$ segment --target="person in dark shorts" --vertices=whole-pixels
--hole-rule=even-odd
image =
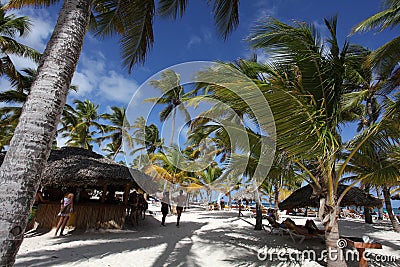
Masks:
[[[177,208],[176,206],[177,212],[177,222],[176,226],[179,227],[180,220],[183,209],[185,205],[186,199],[186,198],[183,194],[183,190],[180,190],[180,194],[177,199]]]
[[[169,201],[169,193],[167,192],[166,191],[163,197],[161,202],[161,206],[162,218],[161,226],[166,226],[165,224],[165,220],[170,208]]]

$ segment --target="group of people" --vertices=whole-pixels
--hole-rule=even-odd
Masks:
[[[162,199],[161,204],[162,219],[161,226],[166,226],[165,222],[167,214],[172,211],[170,203],[171,199],[169,195],[169,192],[165,192]],[[186,203],[186,197],[183,193],[183,190],[179,190],[179,195],[175,200],[177,203],[176,209],[177,215],[177,221],[176,225],[179,229],[180,225],[180,221],[182,213]]]
[[[139,219],[139,218],[143,218],[144,221],[145,217],[145,213],[148,208],[148,203],[144,195],[145,194],[139,194],[135,191],[134,191],[129,195],[128,204],[128,217],[129,217],[132,224],[133,225],[138,225]]]

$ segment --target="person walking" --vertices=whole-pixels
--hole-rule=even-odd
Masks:
[[[166,226],[165,224],[165,220],[167,215],[170,208],[169,201],[169,193],[167,192],[166,191],[162,199],[161,204],[162,219],[161,226]]]
[[[183,194],[183,190],[180,190],[180,194],[177,199],[177,208],[176,206],[177,212],[177,223],[176,225],[179,229],[179,225],[182,212],[186,202],[186,198]]]

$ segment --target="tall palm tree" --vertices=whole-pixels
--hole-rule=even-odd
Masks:
[[[107,144],[106,149],[111,152],[110,156],[113,160],[120,153],[125,153],[121,150],[122,148],[122,141],[124,137],[129,148],[133,146],[133,137],[129,134],[130,126],[128,121],[126,118],[126,109],[123,107],[121,108],[114,106],[110,109],[112,109],[112,114],[108,114],[108,113],[100,115],[100,117],[108,121],[111,124],[104,127],[104,132],[109,135],[102,136],[101,140],[111,139],[111,144]]]
[[[338,170],[336,167],[342,147],[339,129],[341,124],[354,117],[349,115],[350,110],[343,103],[343,99],[349,98],[353,87],[347,83],[350,74],[356,72],[351,63],[355,55],[363,55],[358,46],[353,46],[346,42],[340,49],[336,33],[337,18],[330,20],[325,20],[325,24],[329,31],[330,36],[324,44],[313,26],[300,22],[293,26],[271,19],[257,26],[249,38],[251,45],[256,48],[261,48],[271,53],[272,69],[270,76],[264,90],[269,90],[265,95],[273,113],[277,130],[277,147],[293,157],[295,161],[308,175],[312,182],[314,193],[320,200],[320,217],[325,225],[326,235],[326,245],[328,250],[334,249],[340,251],[335,242],[339,239],[338,219],[341,196],[337,196],[337,189],[346,164],[354,154],[367,139],[371,133],[366,131],[362,140],[354,148]],[[346,266],[345,261],[341,260],[337,261],[328,257],[328,266]]]
[[[188,112],[185,107],[184,103],[187,98],[185,95],[184,88],[180,83],[180,75],[172,70],[167,69],[161,73],[161,80],[153,80],[148,83],[156,89],[160,89],[163,95],[160,97],[146,99],[145,101],[150,102],[154,102],[161,105],[166,105],[166,107],[160,112],[159,117],[161,122],[165,121],[172,115],[171,135],[170,140],[170,145],[172,145],[174,136],[175,129],[176,109],[178,109],[185,114],[186,122],[190,121],[190,116]]]
[[[160,138],[160,134],[158,128],[155,124],[146,125],[146,120],[141,116],[136,119],[131,127],[134,130],[132,134],[133,138],[132,139],[132,144],[130,154],[133,155],[140,151],[144,151],[150,156],[155,153],[161,151],[165,139]]]
[[[155,0],[140,0],[115,2],[86,0],[65,0],[52,35],[46,47],[39,66],[37,78],[31,88],[30,96],[25,106],[13,138],[10,143],[10,147],[0,170],[0,181],[5,189],[0,189],[0,200],[6,208],[0,210],[0,223],[4,232],[9,234],[0,236],[1,252],[1,260],[0,265],[12,265],[23,238],[21,236],[25,227],[30,208],[33,203],[35,194],[39,185],[39,178],[49,155],[51,146],[66,99],[73,74],[77,64],[83,44],[84,37],[89,27],[90,20],[98,35],[109,36],[116,34],[120,34],[123,62],[130,70],[134,64],[144,61],[146,53],[154,42],[152,24],[155,13]],[[225,37],[237,27],[239,21],[238,12],[239,0],[213,0],[213,11],[218,31]],[[187,0],[172,1],[158,0],[162,15],[175,17],[184,13]],[[46,6],[59,1],[28,1],[12,0],[7,3],[7,8],[20,8],[26,6]],[[8,196],[7,191],[13,188],[13,196]],[[15,214],[19,214],[17,220]]]
[[[106,126],[98,122],[102,116],[98,114],[98,109],[99,105],[95,105],[95,104],[88,100],[83,101],[75,100],[74,102],[76,106],[75,109],[71,107],[67,107],[66,114],[62,119],[63,128],[59,129],[62,133],[62,137],[69,137],[66,143],[67,145],[76,147],[80,147],[91,150],[93,149],[93,145],[90,144],[93,142],[97,142],[99,145],[102,139],[103,141],[103,137],[96,137],[97,134],[103,133]]]
[[[18,123],[22,110],[23,104],[25,103],[30,92],[30,88],[38,72],[34,69],[26,68],[16,72],[14,77],[9,76],[12,88],[9,89],[0,93],[0,102],[5,103],[5,107],[0,108],[0,112],[2,116],[0,124],[4,131],[3,137],[0,142],[1,146],[9,145],[10,140],[13,136],[14,130]],[[77,86],[72,85],[69,90],[77,90]],[[67,110],[71,106],[66,105]]]

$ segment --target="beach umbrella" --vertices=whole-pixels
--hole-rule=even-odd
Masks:
[[[319,199],[313,195],[313,189],[310,184],[299,189],[294,192],[287,198],[279,204],[279,210],[290,210],[298,208],[313,207],[319,207]],[[355,206],[376,207],[380,207],[383,205],[382,200],[364,192],[364,191],[357,187],[352,187],[347,193],[344,197],[341,202],[341,206]],[[340,195],[348,186],[346,185],[338,185],[338,194]]]
[[[241,200],[245,199],[251,201],[256,199],[256,195],[254,190],[247,189],[243,188],[236,192],[236,193],[233,197],[234,200]]]

